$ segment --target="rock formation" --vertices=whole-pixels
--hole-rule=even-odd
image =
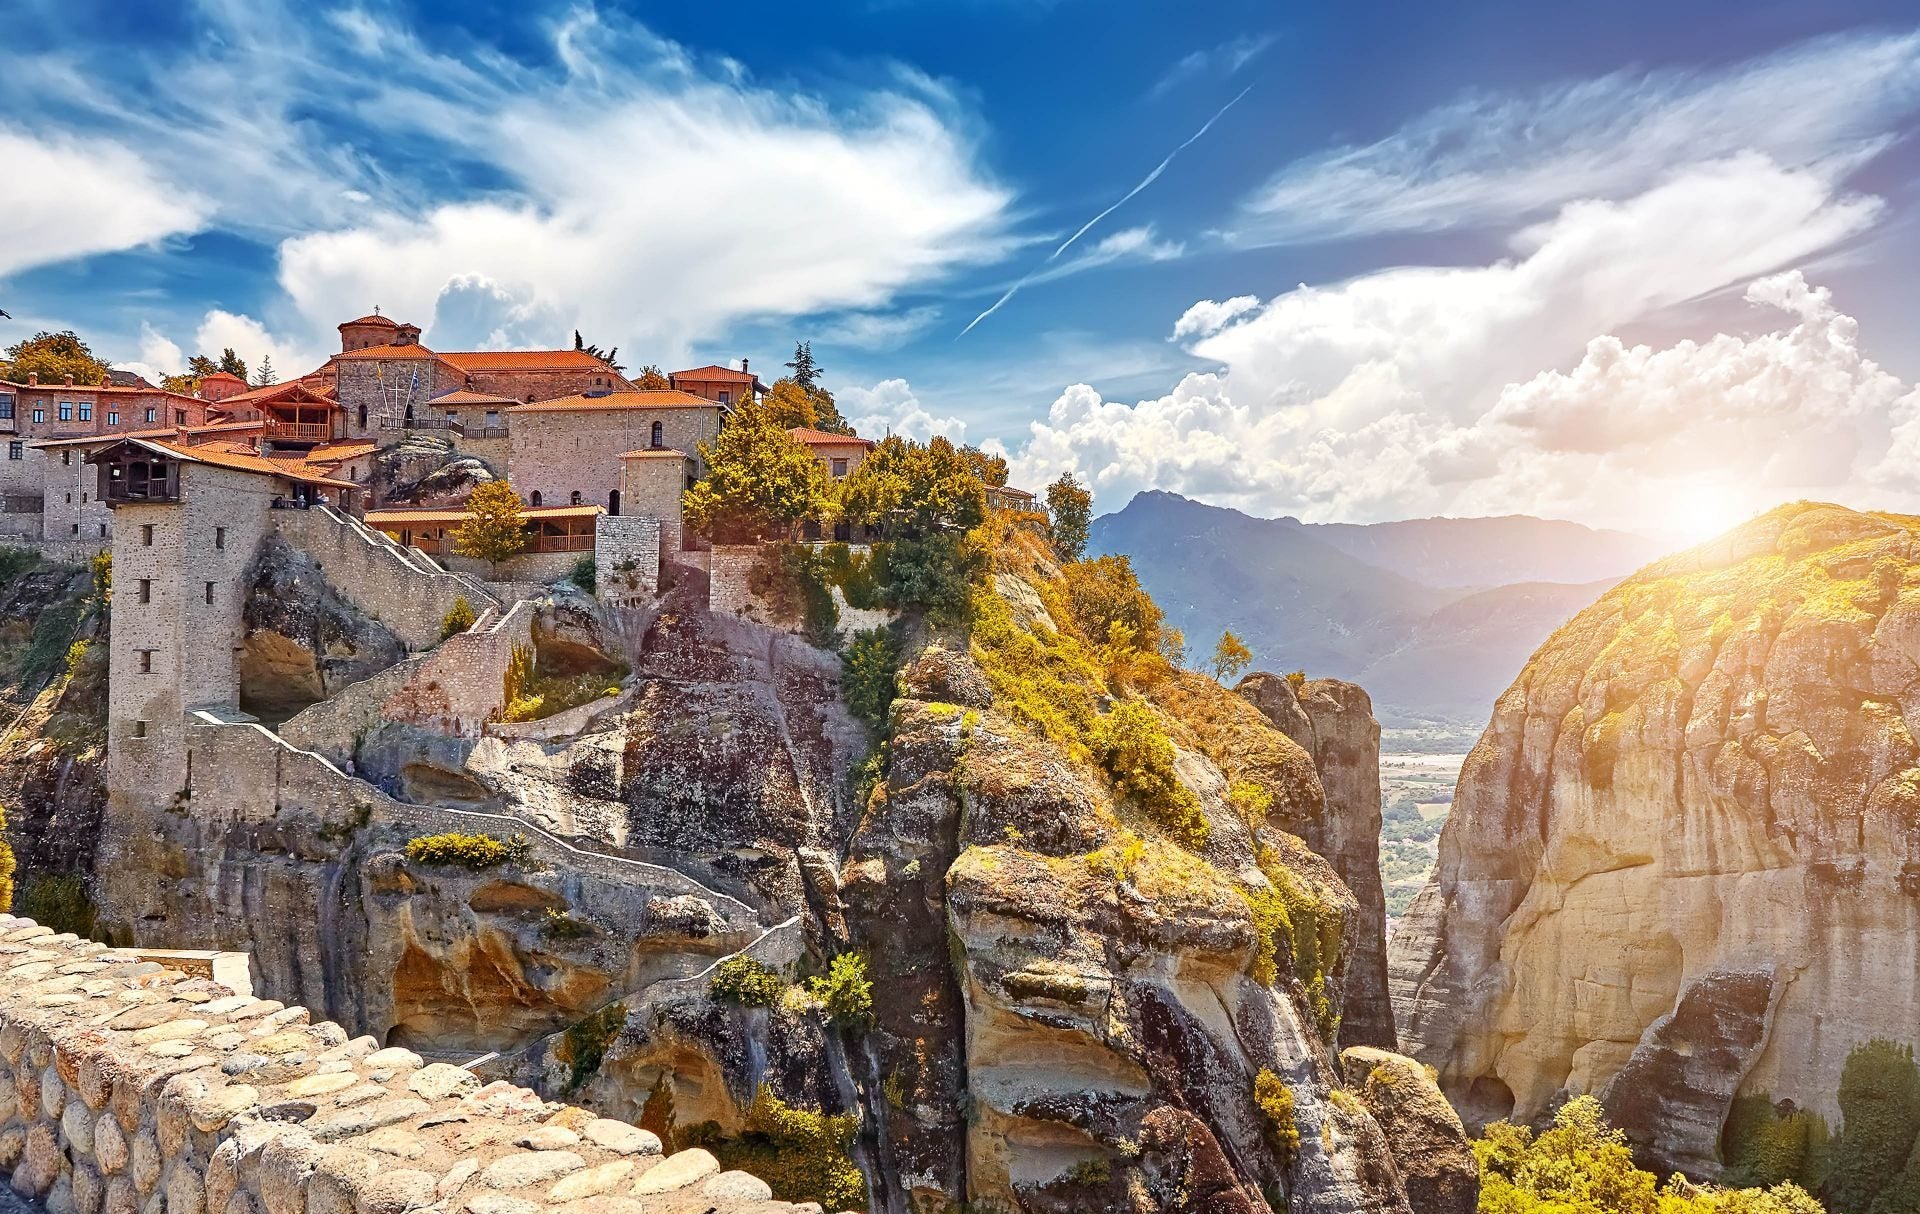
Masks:
[[[427,507],[455,506],[465,501],[478,486],[501,478],[484,459],[458,453],[447,440],[412,431],[398,442],[382,449],[373,462],[372,484],[375,503],[383,505]]]
[[[1243,679],[1236,690],[1311,756],[1325,793],[1326,812],[1303,827],[1301,834],[1311,848],[1327,858],[1359,903],[1359,919],[1354,954],[1349,966],[1340,1037],[1341,1045],[1395,1046],[1395,1034],[1387,984],[1385,945],[1385,897],[1378,864],[1381,826],[1380,729],[1367,693],[1356,684],[1334,679],[1308,679],[1296,688],[1291,678],[1257,672]]]
[[[1920,704],[1920,544],[1914,519],[1804,503],[1780,508],[1712,542],[1650,566],[1602,597],[1544,644],[1496,706],[1491,723],[1464,765],[1435,873],[1392,944],[1391,980],[1402,1045],[1438,1070],[1443,1086],[1471,1123],[1506,1116],[1538,1122],[1566,1095],[1596,1092],[1652,1159],[1711,1173],[1729,1103],[1736,1093],[1786,1099],[1835,1119],[1839,1071],[1851,1048],[1875,1036],[1910,1042],[1920,993],[1911,947],[1920,932],[1920,756],[1909,723]]]
[[[276,536],[267,540],[249,568],[244,612],[246,651],[240,664],[242,706],[266,716],[280,719],[402,660],[407,648],[393,632],[343,599],[329,584],[317,563]]]

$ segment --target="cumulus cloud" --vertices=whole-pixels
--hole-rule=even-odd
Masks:
[[[349,10],[319,22],[297,7],[268,1],[200,10],[207,27],[188,51],[90,64],[23,56],[0,75],[0,102],[44,90],[58,97],[63,120],[119,147],[138,146],[164,186],[210,185],[211,223],[279,243],[279,283],[291,302],[281,327],[303,326],[313,340],[376,303],[427,328],[429,342],[562,341],[576,325],[599,341],[669,362],[738,319],[884,308],[897,292],[1002,254],[1009,194],[978,165],[967,116],[937,83],[906,73],[878,73],[860,83],[805,93],[758,84],[738,62],[702,58],[624,18],[575,8],[551,29],[551,58],[519,60],[443,33],[423,40],[398,16]],[[497,323],[480,327],[475,283],[485,282]],[[441,301],[451,305],[447,333],[436,331]]]
[[[174,189],[140,156],[109,141],[52,134],[36,134],[0,126],[0,160],[8,169],[0,178],[0,216],[4,216],[5,238],[0,240],[0,278],[37,266],[150,244],[168,237],[195,231],[204,223],[211,206],[196,192]]]
[[[282,381],[306,373],[324,361],[327,353],[307,344],[271,333],[263,323],[251,316],[215,309],[206,313],[196,331],[195,346],[198,351],[215,356],[229,347],[247,364],[250,374],[257,369],[264,358],[271,356],[276,373]]]
[[[1229,235],[1245,244],[1285,243],[1387,232],[1418,232],[1499,223],[1541,214],[1580,197],[1616,197],[1646,189],[1666,177],[1675,165],[1754,151],[1790,168],[1865,158],[1907,127],[1920,107],[1920,34],[1842,36],[1808,42],[1725,70],[1624,72],[1527,93],[1484,93],[1461,98],[1372,143],[1337,148],[1288,164],[1248,197]]]
[[[1259,306],[1261,301],[1256,295],[1235,296],[1225,301],[1203,300],[1192,305],[1176,322],[1172,336],[1173,340],[1208,336],[1225,327],[1228,323]]]
[[[1090,479],[1106,508],[1149,486],[1176,490],[1266,513],[1349,519],[1525,511],[1663,531],[1686,523],[1675,510],[1734,514],[1792,497],[1920,491],[1911,466],[1881,454],[1920,443],[1920,399],[1858,350],[1854,322],[1797,273],[1767,273],[1860,230],[1877,212],[1871,201],[1842,194],[1819,175],[1744,156],[1702,168],[1620,203],[1578,203],[1515,239],[1516,257],[1480,267],[1390,269],[1327,288],[1302,287],[1265,303],[1202,301],[1179,322],[1199,353],[1223,366],[1219,373],[1189,375],[1164,396],[1125,405],[1080,384],[1066,390],[1031,431],[1015,462],[1021,483],[1044,483],[1070,467]],[[1746,302],[1770,328],[1754,337],[1729,334],[1654,350],[1604,334],[1730,284],[1747,283]]]
[[[957,416],[937,416],[921,403],[905,378],[890,378],[868,387],[856,386],[843,389],[837,397],[836,404],[862,436],[876,438],[892,433],[922,441],[940,434],[956,442],[965,442],[966,423]]]

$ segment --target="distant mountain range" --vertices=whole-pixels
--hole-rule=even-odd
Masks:
[[[1428,519],[1372,524],[1308,524],[1292,518],[1263,519],[1158,491],[1138,494],[1123,510],[1094,520],[1089,548],[1096,553],[1124,553],[1197,657],[1209,651],[1223,629],[1231,628],[1247,642],[1259,667],[1351,679],[1368,689],[1384,722],[1410,723],[1435,718],[1478,726],[1540,641],[1618,580],[1664,553],[1655,542],[1636,535],[1523,516],[1468,519]]]

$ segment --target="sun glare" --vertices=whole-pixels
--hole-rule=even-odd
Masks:
[[[1694,484],[1678,488],[1670,500],[1670,515],[1664,522],[1664,529],[1675,538],[1691,544],[1708,540],[1740,524],[1756,512],[1735,493],[1718,484]]]

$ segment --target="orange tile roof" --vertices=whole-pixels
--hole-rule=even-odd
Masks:
[[[807,445],[859,445],[872,450],[876,445],[874,441],[853,435],[841,434],[803,427],[796,427],[788,431],[789,436]]]
[[[125,386],[108,384],[67,386],[63,383],[42,383],[30,385],[23,382],[0,379],[0,386],[28,392],[113,394],[148,397],[165,397],[174,400],[190,402],[199,405],[208,403],[190,395],[168,391],[158,387]]]
[[[240,377],[231,373],[223,371],[219,371],[202,377],[200,383],[216,380],[226,382],[236,382],[244,385],[246,381]]]
[[[517,403],[513,398],[500,396],[466,389],[460,389],[429,400],[427,404],[436,406],[482,404],[513,404]]]
[[[175,435],[178,430],[174,427],[169,426],[134,431],[112,432],[67,438],[30,441],[26,445],[33,449],[87,445],[94,443],[107,444],[130,438],[163,438]]]
[[[376,313],[343,323],[336,327],[343,329],[350,326],[378,325],[390,328],[399,328],[398,324],[390,318]]]
[[[298,391],[317,398],[325,399],[320,385],[310,385],[302,379],[296,379],[252,389],[246,392],[233,395],[211,403],[216,407],[227,407],[237,404],[251,405],[271,401]]]
[[[670,372],[669,379],[687,378],[700,382],[743,382],[757,381],[757,377],[749,373],[716,364],[710,364],[706,366],[686,370]]]
[[[418,343],[401,345],[392,344],[367,347],[337,354],[332,358],[344,360],[421,360],[445,359],[442,355]]]
[[[368,525],[378,528],[389,524],[456,523],[464,522],[469,517],[469,510],[454,508],[422,508],[410,509],[373,510],[366,513],[364,520]],[[605,513],[605,508],[597,505],[523,507],[520,514],[525,521],[538,521],[592,517]]]
[[[264,475],[274,475],[306,483],[349,489],[363,488],[356,483],[336,480],[303,470],[298,466],[269,459],[252,452],[250,447],[243,450],[233,450],[228,443],[189,444],[152,438],[129,439],[122,435],[123,441],[130,441],[159,453],[172,455],[184,460]]]
[[[704,408],[721,409],[726,406],[676,389],[620,391],[597,396],[577,395],[513,406],[509,412],[514,415],[550,412],[649,410],[684,408]]]
[[[683,459],[690,458],[688,454],[677,449],[665,447],[658,448],[643,448],[622,453],[616,458],[623,459],[677,457]]]
[[[608,364],[583,350],[564,349],[560,350],[520,350],[441,352],[441,357],[467,371],[564,370],[568,369],[601,370],[614,374]]]

